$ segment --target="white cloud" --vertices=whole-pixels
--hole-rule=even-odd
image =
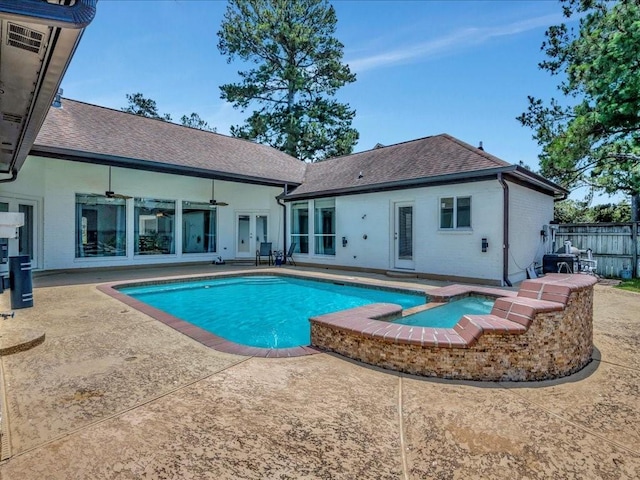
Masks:
[[[450,53],[462,48],[487,41],[493,38],[520,34],[530,30],[562,22],[562,16],[558,14],[553,14],[533,18],[501,26],[491,27],[474,27],[461,29],[445,36],[416,44],[393,49],[385,52],[353,59],[347,61],[352,71],[359,72],[401,64],[413,63],[426,60],[435,56]]]

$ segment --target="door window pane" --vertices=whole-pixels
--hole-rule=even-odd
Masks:
[[[314,226],[315,224],[315,253],[323,255],[335,255],[335,202],[332,198],[331,200],[317,200],[315,203]]]
[[[402,260],[411,260],[413,256],[413,250],[412,243],[413,237],[412,226],[412,215],[413,207],[411,206],[398,207],[399,219],[398,217],[399,225],[398,224],[399,231],[398,254],[398,258]]]
[[[24,213],[24,225],[19,228],[19,237],[18,241],[19,245],[19,255],[29,255],[31,259],[33,259],[34,247],[33,249],[34,241],[34,220],[33,216],[34,208],[32,205],[19,204],[19,212]]]
[[[305,254],[309,253],[309,217],[308,202],[299,202],[292,204],[291,209],[292,216],[291,223],[291,243],[296,243],[295,253],[301,253]]]
[[[113,199],[98,195],[84,194],[76,194],[76,258],[89,257],[122,256],[126,255],[126,201],[122,199]]]
[[[135,254],[142,255],[150,255],[175,254],[175,202],[168,200],[146,199],[136,198],[134,202],[134,236]]]
[[[182,201],[182,222],[183,242],[182,247],[183,253],[211,253],[217,251],[216,240],[217,225],[216,224],[216,208],[208,203],[203,203]]]
[[[268,217],[263,215],[257,215],[255,220],[256,224],[256,245],[258,249],[261,242],[268,242]]]
[[[237,253],[248,253],[250,250],[250,215],[238,215],[238,238]]]

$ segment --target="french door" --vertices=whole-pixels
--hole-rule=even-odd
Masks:
[[[257,212],[236,213],[237,236],[236,245],[236,258],[251,258],[255,257],[256,252],[259,248],[260,242],[269,242],[268,229],[268,214]]]

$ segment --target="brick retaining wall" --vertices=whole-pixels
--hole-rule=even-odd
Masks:
[[[388,322],[401,316],[401,307],[390,304],[376,304],[311,318],[311,343],[313,347],[335,352],[372,365],[413,374],[457,379],[503,381],[524,381],[550,379],[565,376],[580,370],[590,361],[592,352],[593,286],[596,282],[594,276],[550,274],[542,278],[523,282],[517,295],[498,298],[490,315],[465,315],[453,329],[437,329],[402,325]],[[487,295],[488,290],[469,287],[451,286],[429,293],[433,301],[473,294]]]

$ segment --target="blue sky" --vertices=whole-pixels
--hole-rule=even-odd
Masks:
[[[511,163],[523,162],[537,168],[539,147],[531,138],[532,132],[514,119],[527,108],[527,94],[545,98],[557,95],[557,80],[536,66],[544,58],[540,48],[547,26],[562,22],[560,3],[553,1],[401,1],[333,0],[338,18],[337,36],[344,45],[344,59],[357,74],[357,81],[341,90],[338,97],[357,110],[354,127],[361,133],[356,151],[371,149],[376,143],[390,144],[441,133],[448,133],[473,145],[483,142],[485,150]],[[125,94],[140,92],[156,101],[160,113],[170,113],[176,122],[184,114],[196,112],[220,133],[227,134],[231,125],[241,123],[250,113],[237,111],[220,99],[219,84],[237,81],[241,63],[228,63],[217,49],[217,34],[226,6],[224,1],[170,1],[100,0],[96,17],[86,30],[62,84],[65,97],[118,109],[127,105]]]

